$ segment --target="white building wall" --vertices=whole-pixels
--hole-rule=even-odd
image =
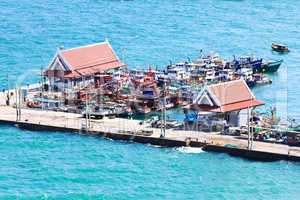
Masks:
[[[247,126],[247,109],[243,109],[245,110],[235,111],[228,113],[228,119],[230,119],[226,122],[231,126],[238,127],[243,126]]]
[[[239,125],[242,126],[247,126],[247,120],[248,118],[247,113],[247,109],[244,109],[240,111],[239,114]]]
[[[235,127],[239,125],[239,113],[235,111],[233,112],[228,113],[228,122],[227,122],[230,126],[234,126]]]

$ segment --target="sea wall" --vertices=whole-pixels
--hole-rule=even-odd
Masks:
[[[273,161],[282,160],[295,161],[300,162],[300,157],[290,155],[259,151],[243,149],[229,147],[209,144],[204,143],[197,141],[186,141],[155,137],[130,134],[118,133],[113,133],[97,131],[83,131],[76,129],[65,127],[61,127],[39,124],[30,123],[26,122],[18,122],[12,121],[0,120],[0,123],[4,124],[8,124],[15,125],[20,128],[29,130],[38,131],[54,131],[65,132],[78,133],[92,135],[105,138],[109,138],[115,140],[119,140],[130,141],[139,143],[146,144],[156,145],[164,147],[183,147],[181,146],[199,147],[206,151],[211,152],[226,153],[230,155],[244,158],[252,160],[265,161]]]

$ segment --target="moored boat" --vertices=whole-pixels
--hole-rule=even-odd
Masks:
[[[263,63],[260,69],[256,71],[259,72],[276,72],[279,68],[283,61],[284,60],[274,60],[276,61],[271,61],[263,62]]]
[[[251,88],[254,87],[256,84],[254,80],[250,79],[246,79],[246,81],[245,79],[246,83],[250,89]]]
[[[260,73],[258,74],[253,74],[253,79],[255,83],[255,85],[262,85],[271,84],[272,82],[272,80],[266,76]]]
[[[281,44],[276,43],[272,43],[272,50],[283,53],[285,52],[289,52],[289,50],[288,46]]]
[[[136,108],[136,113],[141,114],[147,114],[151,112],[151,108],[144,106],[145,107],[140,107]]]

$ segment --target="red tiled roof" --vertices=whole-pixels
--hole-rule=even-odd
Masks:
[[[218,100],[221,105],[231,104],[237,102],[245,101],[250,100],[255,98],[252,94],[250,90],[244,80],[240,79],[241,80],[238,80],[216,84],[208,86],[209,89]]]
[[[221,108],[221,111],[224,112],[228,112],[233,111],[240,110],[248,108],[257,106],[262,105],[264,105],[264,102],[259,100],[253,99],[252,100],[248,100],[234,103],[230,104],[223,105]]]
[[[205,105],[200,105],[197,107],[192,107],[195,109],[200,108],[201,110],[213,112],[223,112],[223,113],[227,112],[236,111],[244,109],[261,105],[265,105],[263,104],[265,103],[259,100],[253,99],[255,100],[250,100],[239,102],[234,103],[225,105],[223,105],[220,107],[212,107]]]
[[[66,77],[74,77],[83,75],[87,75],[120,67],[125,66],[125,64],[121,62],[115,54],[113,50],[108,42],[102,42],[104,43],[99,43],[81,47],[65,50],[61,51],[60,54],[61,56],[68,65],[71,71],[64,76]]]
[[[208,86],[208,90],[212,93],[213,97],[214,98],[218,101],[219,105],[218,106],[200,105],[195,105],[191,106],[192,108],[197,109],[214,112],[228,112],[240,110],[245,109],[249,107],[253,107],[261,105],[265,104],[264,103],[263,101],[256,100],[254,96],[247,85],[245,81],[241,79],[242,80],[237,80]]]

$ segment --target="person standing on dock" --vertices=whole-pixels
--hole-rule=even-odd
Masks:
[[[9,93],[8,91],[6,101],[6,105],[9,106],[10,104],[10,98]]]
[[[223,131],[224,135],[230,134],[229,133],[229,125],[228,125],[226,120],[223,120]]]

